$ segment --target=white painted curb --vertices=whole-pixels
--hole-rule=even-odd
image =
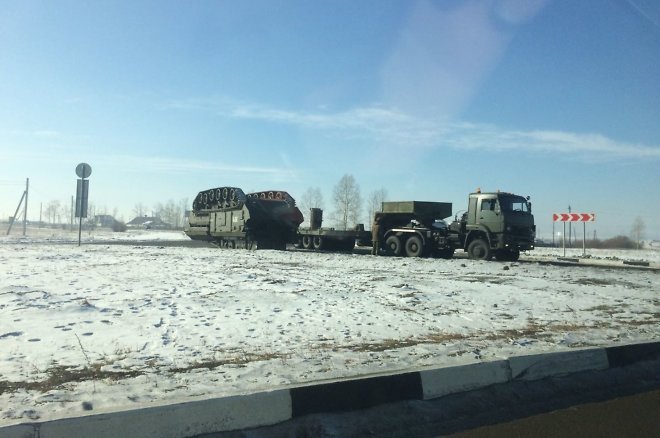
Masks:
[[[185,437],[207,433],[242,429],[270,425],[282,422],[291,418],[291,398],[288,389],[247,395],[198,401],[125,411],[49,421],[32,425],[23,424],[0,429],[0,438],[22,438],[29,437],[52,438],[89,437],[100,438],[133,437]]]
[[[597,370],[603,370],[609,368],[608,356],[604,348],[594,349],[549,353],[512,357],[508,359],[509,364],[511,371],[511,378],[514,380],[536,380],[546,377],[563,375],[582,371]]]
[[[511,377],[509,365],[507,359],[498,361],[468,364],[463,366],[455,366],[424,371],[420,371],[423,391],[423,399],[427,400],[440,397],[448,394],[467,391],[509,381]]]

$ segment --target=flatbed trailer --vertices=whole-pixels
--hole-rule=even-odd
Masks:
[[[356,244],[367,245],[371,245],[371,231],[364,231],[364,227],[361,223],[351,230],[338,230],[334,228],[322,227],[322,210],[318,208],[312,208],[310,211],[310,227],[298,228],[296,246],[309,250],[350,251],[354,248]]]

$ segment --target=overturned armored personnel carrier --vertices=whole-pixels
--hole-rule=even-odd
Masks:
[[[287,243],[295,241],[298,228],[303,221],[303,215],[295,205],[295,201],[287,192],[275,190],[245,194],[239,187],[219,187],[199,192],[193,203],[185,233],[192,239],[211,241],[221,247],[234,248],[285,249]]]

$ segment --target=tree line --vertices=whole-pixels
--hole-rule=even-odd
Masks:
[[[366,199],[366,207],[362,197],[359,185],[353,175],[345,174],[333,188],[332,207],[328,219],[337,229],[344,230],[351,229],[361,222],[366,209],[366,221],[368,228],[375,212],[380,211],[382,202],[387,200],[388,194],[385,188],[376,189],[369,193]],[[159,219],[174,229],[181,229],[185,226],[187,218],[186,214],[190,207],[187,197],[177,202],[171,199],[164,203],[156,203],[150,208],[142,202],[135,204],[132,213],[134,218],[145,217],[154,217]],[[590,248],[617,248],[626,249],[641,248],[645,230],[645,223],[639,215],[634,220],[631,226],[630,236],[619,235],[607,240],[590,239],[586,241],[586,246]],[[41,214],[47,223],[54,225],[65,225],[74,222],[73,211],[67,204],[56,199],[47,203]],[[319,187],[309,187],[300,197],[297,204],[306,219],[303,225],[309,225],[310,210],[314,208],[325,209],[323,194]],[[123,217],[118,217],[118,209],[114,208],[111,214],[106,207],[98,208],[91,201],[88,206],[88,212],[86,226],[91,227],[96,226],[95,219],[98,215],[112,215],[119,224],[124,224]],[[122,231],[126,228],[119,225],[117,231]]]

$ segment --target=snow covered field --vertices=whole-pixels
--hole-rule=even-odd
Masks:
[[[234,250],[161,246],[97,244],[79,246],[54,242],[73,240],[67,236],[0,237],[0,425],[27,421],[257,391],[313,381],[431,366],[436,367],[532,353],[660,339],[660,284],[658,272],[608,268],[547,266],[536,263],[475,262],[463,259],[402,259],[344,254]],[[187,240],[182,233],[139,232],[108,234],[106,240]],[[595,258],[616,257],[657,263],[658,251],[638,251],[616,254],[587,250]],[[562,254],[560,249],[539,249],[533,256],[552,258]],[[104,241],[101,235],[82,235],[85,240]]]

